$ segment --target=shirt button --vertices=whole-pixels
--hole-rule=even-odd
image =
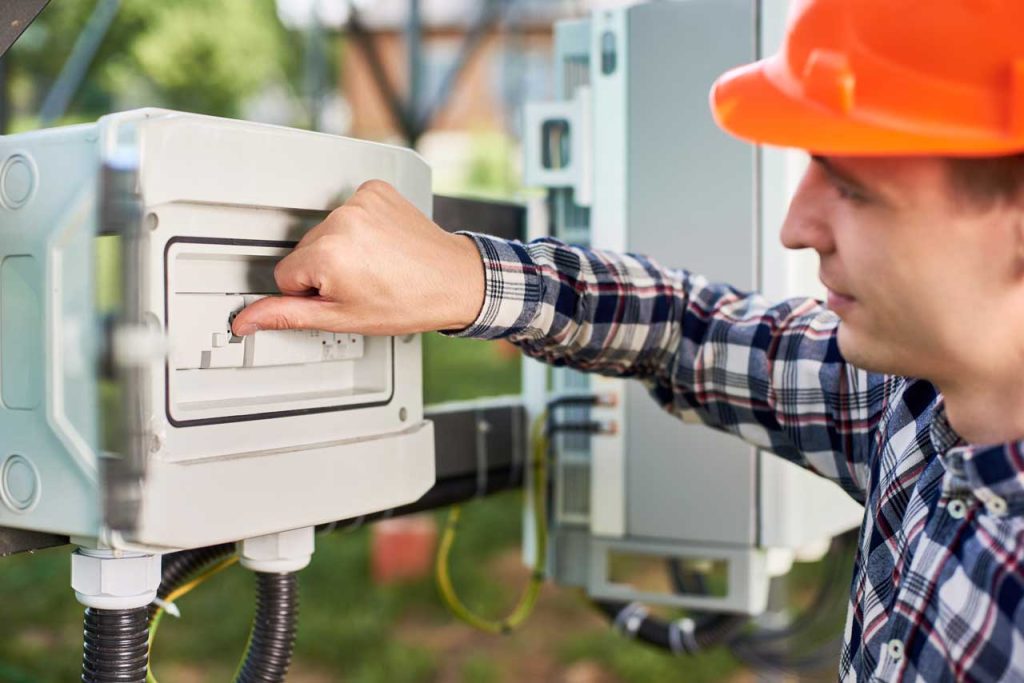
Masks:
[[[899,639],[893,639],[888,642],[886,647],[889,656],[894,662],[898,662],[902,660],[904,652],[904,645]]]
[[[987,511],[992,515],[997,517],[1001,517],[1007,515],[1007,505],[1006,500],[998,496],[994,496],[989,499],[985,503]]]
[[[957,498],[949,501],[947,507],[947,511],[950,516],[955,519],[961,519],[965,516],[967,509],[967,504],[961,499]]]

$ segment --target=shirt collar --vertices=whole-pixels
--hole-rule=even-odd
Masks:
[[[992,445],[979,445],[967,444],[949,424],[944,405],[940,396],[930,428],[930,437],[936,452],[957,485],[970,489],[971,493],[990,509],[999,509],[1011,514],[1024,514],[1024,440]]]

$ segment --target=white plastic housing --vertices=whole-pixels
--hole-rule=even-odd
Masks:
[[[423,419],[420,339],[309,332],[261,332],[242,340],[230,334],[230,315],[258,298],[277,294],[272,268],[302,236],[369,179],[387,180],[424,213],[431,213],[431,170],[413,151],[306,131],[160,110],[141,110],[106,116],[96,123],[0,138],[0,165],[8,158],[30,171],[30,191],[17,206],[0,200],[0,263],[7,259],[0,302],[26,302],[0,316],[20,326],[19,343],[0,349],[2,368],[23,368],[5,376],[0,418],[10,453],[19,455],[0,507],[0,525],[68,534],[117,548],[160,550],[201,546],[310,526],[390,508],[416,500],[434,484],[433,425]],[[114,382],[100,374],[106,315],[130,322],[112,331],[115,365],[131,369]],[[132,443],[103,444],[103,429],[118,421]],[[131,178],[128,189],[104,186],[105,166]],[[119,416],[110,391],[128,392],[133,398]],[[113,291],[121,302],[114,312],[100,302]]]

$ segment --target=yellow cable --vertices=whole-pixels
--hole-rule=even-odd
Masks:
[[[475,613],[467,607],[457,594],[451,580],[449,562],[450,554],[455,540],[462,509],[458,506],[453,506],[450,511],[439,547],[436,564],[437,583],[443,602],[456,617],[477,629],[494,634],[506,634],[520,626],[531,614],[536,604],[543,583],[547,548],[546,491],[546,469],[547,439],[544,431],[546,412],[535,421],[532,431],[532,456],[531,460],[533,512],[535,525],[535,559],[530,580],[513,610],[504,618],[496,620],[486,618]]]
[[[213,576],[236,563],[239,559],[236,555],[220,561],[198,575],[193,579],[170,593],[163,601],[168,606],[187,594]],[[148,642],[149,654],[146,683],[158,683],[152,671],[152,652],[157,630],[165,612],[164,606],[158,606],[151,623]]]

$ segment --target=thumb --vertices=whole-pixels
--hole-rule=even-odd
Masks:
[[[336,331],[344,317],[339,304],[315,297],[289,296],[261,298],[237,314],[232,325],[232,332],[238,336],[246,336],[261,330],[303,329]]]

